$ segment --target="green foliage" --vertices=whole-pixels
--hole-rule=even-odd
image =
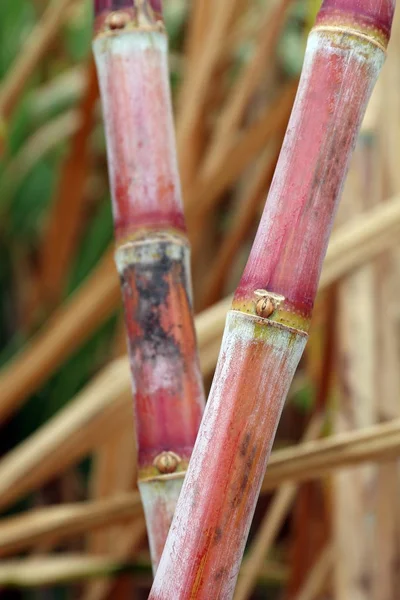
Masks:
[[[182,46],[185,27],[188,14],[188,3],[181,0],[169,0],[168,2],[164,2],[164,18],[169,40],[169,45],[171,50],[177,50]]]
[[[84,1],[76,5],[72,19],[69,20],[65,29],[65,41],[69,56],[75,62],[80,62],[87,58],[91,48],[92,30],[92,23],[93,19],[92,12],[92,4],[91,0],[84,0]]]
[[[58,163],[54,156],[50,156],[37,163],[30,173],[22,180],[13,198],[9,213],[9,234],[13,237],[15,242],[30,245],[36,240],[46,211],[54,191],[58,173],[57,169]]]
[[[0,1],[0,78],[3,78],[19,51],[24,40],[31,30],[35,23],[35,10],[32,2],[25,0]]]
[[[29,102],[30,92],[28,91],[22,102],[21,101],[14,112],[13,117],[7,131],[7,153],[10,158],[16,154],[18,150],[22,147],[28,134],[32,133],[33,129],[30,115]]]
[[[294,406],[299,409],[303,413],[307,414],[311,413],[313,408],[315,404],[315,391],[312,386],[308,381],[305,381],[303,385],[296,390],[291,397]]]
[[[9,358],[11,349],[9,345],[10,340],[14,334],[13,327],[13,314],[12,305],[13,307],[12,289],[10,285],[12,278],[12,268],[10,247],[0,241],[0,288],[2,292],[0,295],[0,347],[2,350],[0,353],[0,365]],[[18,347],[14,341],[13,347]]]
[[[6,150],[0,159],[0,275],[0,366],[4,366],[51,314],[44,304],[40,309],[41,321],[32,323],[31,331],[24,330],[17,308],[23,304],[16,294],[25,293],[24,282],[20,280],[21,265],[31,265],[34,276],[50,207],[54,201],[60,174],[68,148],[69,140],[59,139],[45,152],[31,144],[27,160],[24,154],[28,142],[55,117],[59,116],[79,102],[79,95],[62,85],[55,95],[49,85],[60,75],[70,72],[90,56],[92,29],[92,0],[85,0],[74,5],[64,27],[47,55],[30,78],[6,128]],[[109,359],[117,318],[115,314],[80,348],[66,361],[43,387],[28,399],[17,414],[0,431],[0,453],[7,452],[29,436],[63,408],[88,382]],[[110,200],[100,189],[90,196],[90,206],[85,207],[73,264],[66,276],[64,300],[77,289],[112,243],[113,233]],[[14,0],[0,3],[0,78],[7,72],[47,3],[28,0]],[[104,146],[98,142],[96,129],[93,136],[93,156],[100,156],[99,167],[104,178]],[[26,509],[34,498],[27,498],[13,510]],[[51,598],[69,598],[69,593],[61,590],[59,595],[52,591]],[[30,600],[37,596],[28,590],[23,596]],[[96,177],[96,167],[88,176]]]
[[[308,17],[309,5],[308,0],[294,3],[291,9],[285,31],[278,46],[278,55],[282,66],[287,73],[292,76],[299,76],[301,71],[306,45],[308,29]]]
[[[110,200],[107,196],[101,203],[95,214],[86,234],[83,239],[74,267],[73,267],[69,283],[68,291],[71,292],[82,283],[82,282],[89,274],[113,240],[113,225]]]

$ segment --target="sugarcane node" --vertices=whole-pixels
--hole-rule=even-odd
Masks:
[[[175,453],[171,451],[165,451],[160,454],[154,459],[153,464],[158,470],[162,474],[170,474],[175,472],[182,460],[180,456]]]
[[[109,15],[106,20],[106,25],[112,30],[123,29],[127,25],[130,20],[130,16],[128,13],[117,11],[119,12],[114,12]]]

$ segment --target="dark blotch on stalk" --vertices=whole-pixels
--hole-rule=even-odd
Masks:
[[[237,495],[233,498],[232,503],[232,508],[234,508],[238,507],[241,503],[243,501],[245,492],[249,482],[249,475],[247,471],[243,476],[240,482],[239,491]]]
[[[136,291],[138,295],[136,303],[137,311],[134,319],[140,326],[141,332],[139,336],[129,340],[132,350],[137,346],[142,348],[146,358],[151,360],[160,355],[171,358],[181,358],[181,350],[172,332],[165,329],[162,322],[162,313],[168,303],[170,292],[170,286],[169,279],[174,270],[178,272],[173,274],[179,280],[183,280],[184,276],[181,266],[170,259],[166,253],[166,248],[160,247],[161,255],[159,261],[149,267],[145,264],[135,264],[130,275],[136,283]]]
[[[226,567],[222,567],[216,572],[214,577],[216,581],[220,581],[228,572],[228,570]]]
[[[245,457],[248,451],[249,446],[251,437],[250,433],[247,432],[244,439],[241,444],[240,448],[240,452],[241,456]]]
[[[244,471],[240,481],[239,488],[238,492],[233,496],[231,503],[233,509],[240,505],[242,500],[249,481],[249,474],[253,467],[255,458],[257,454],[257,445],[254,445],[251,450],[250,454],[244,463]],[[250,442],[250,436],[248,433],[245,438],[240,447],[240,454],[244,459],[248,453]]]
[[[124,275],[122,274],[119,275],[120,286],[124,293],[126,293],[130,295],[132,295],[130,292],[130,288],[126,279]]]
[[[214,535],[214,543],[215,545],[219,543],[221,541],[222,537],[222,530],[220,527],[216,527]]]
[[[257,445],[254,445],[252,449],[251,453],[246,462],[246,466],[250,471],[253,466],[255,457],[256,457],[257,451]]]

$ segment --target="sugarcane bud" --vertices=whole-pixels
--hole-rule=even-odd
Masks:
[[[108,15],[106,20],[106,24],[109,28],[114,30],[117,29],[122,29],[129,23],[130,19],[130,14],[123,12],[115,12]]]
[[[256,290],[254,293],[255,298],[256,314],[263,318],[268,318],[272,315],[282,302],[284,299],[284,297],[267,291],[268,290]]]
[[[171,474],[175,472],[182,460],[180,456],[175,453],[171,451],[164,451],[154,459],[153,464],[158,470],[161,474]]]
[[[274,305],[270,298],[266,297],[266,298],[259,299],[256,305],[256,311],[257,315],[263,317],[263,318],[267,318],[271,316],[275,309]]]

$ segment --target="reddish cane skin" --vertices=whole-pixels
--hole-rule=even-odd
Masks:
[[[227,328],[212,388],[182,491],[149,599],[154,600],[229,600],[233,597],[235,583],[262,478],[286,393],[298,357],[293,348],[299,341],[292,329],[264,322],[250,337],[247,330]],[[377,38],[367,41],[363,22],[359,29],[361,37],[327,30],[313,33],[294,108],[259,231],[235,300],[254,301],[254,290],[265,289],[286,297],[287,309],[310,316],[323,260],[337,204],[360,123],[383,59]],[[293,335],[283,357],[274,351],[288,334]],[[368,13],[375,21],[383,15],[380,8],[388,5],[377,0],[378,12]],[[242,325],[255,317],[234,311],[242,316]],[[280,332],[275,340],[269,337],[271,330]],[[358,6],[350,0],[340,8]],[[331,9],[334,3],[326,1],[323,9]]]
[[[260,343],[255,342],[237,354],[243,366],[249,364],[250,368],[238,368],[238,375],[233,374],[226,384],[225,393],[226,408],[229,412],[229,426],[224,429],[221,437],[215,436],[212,441],[213,453],[218,445],[224,448],[222,461],[213,461],[213,475],[209,481],[203,482],[208,490],[206,511],[212,513],[207,519],[207,529],[203,534],[203,543],[198,546],[193,565],[183,564],[181,568],[188,572],[184,576],[192,598],[204,599],[210,597],[203,587],[207,581],[214,580],[216,597],[224,597],[219,595],[219,586],[236,562],[237,544],[244,545],[247,538],[248,515],[253,512],[259,493],[259,488],[249,488],[249,483],[252,479],[259,480],[264,472],[266,463],[269,456],[283,404],[280,389],[272,390],[268,398],[264,396],[265,405],[261,399],[254,396],[254,389],[263,384],[261,380],[270,359]],[[220,543],[231,528],[235,533],[235,544],[225,546],[221,555]],[[194,513],[195,521],[200,522],[205,517],[200,507]],[[282,373],[286,371],[285,360],[280,366]],[[249,415],[256,417],[249,427]],[[229,478],[233,471],[234,479]],[[252,427],[257,419],[256,428]],[[222,497],[224,502],[217,501]]]
[[[272,446],[286,394],[305,340],[298,347],[297,334],[271,326],[267,339],[241,339],[238,334],[232,351],[223,348],[216,374],[209,402],[218,398],[217,417],[206,410],[203,422],[212,423],[207,434],[208,443],[203,457],[194,468],[206,475],[200,479],[186,478],[181,495],[186,501],[185,508],[190,510],[190,524],[205,524],[201,527],[188,527],[182,539],[174,540],[173,550],[167,549],[170,573],[178,574],[179,588],[168,582],[168,569],[161,574],[158,589],[153,588],[148,600],[203,600],[231,598],[265,469]],[[178,508],[171,529],[178,527],[183,511]],[[237,317],[233,316],[232,328],[236,329],[235,319],[243,319],[239,312]],[[280,342],[282,332],[286,341]],[[227,363],[234,367],[226,370]],[[269,378],[264,377],[266,372],[271,374]]]
[[[122,289],[132,373],[135,384],[135,402],[139,465],[145,467],[151,465],[155,457],[163,451],[171,449],[183,458],[189,458],[195,441],[204,408],[202,386],[196,348],[196,340],[192,317],[191,304],[186,287],[186,275],[181,262],[163,260],[153,269],[139,265],[127,267],[122,278]],[[165,372],[160,378],[160,358]]]
[[[314,57],[307,84],[304,80],[297,96],[259,229],[246,267],[235,295],[236,302],[254,297],[254,290],[263,289],[284,295],[287,309],[306,318],[310,318],[317,290],[321,269],[352,150],[355,144],[359,125],[363,115],[366,100],[372,87],[368,64],[358,65],[356,59],[350,61],[337,54],[327,55],[321,52]],[[347,81],[346,93],[352,100],[347,102],[341,93],[343,80]],[[343,123],[349,126],[334,127],[335,123]],[[336,129],[335,136],[326,134]],[[303,106],[301,118],[299,104]],[[324,99],[321,103],[321,93]]]
[[[181,197],[170,95],[167,58],[168,54],[165,33],[146,5],[139,20],[134,8],[126,7],[108,19],[108,13],[103,11],[96,19],[94,48],[105,119],[109,173],[117,249],[116,259],[120,274],[134,391],[139,468],[138,483],[143,502],[154,571],[158,564],[200,423],[205,403],[200,366],[197,354],[191,297],[189,259]],[[176,472],[165,478],[154,463],[155,457],[165,450],[180,456]],[[154,8],[160,7],[160,2],[152,2]]]
[[[135,7],[135,0],[94,0],[94,12],[96,17],[103,12],[108,12],[115,11],[126,8],[130,8],[131,9]],[[162,14],[162,0],[148,0],[148,3],[157,14]]]
[[[162,0],[149,0],[149,3],[153,10],[157,13],[162,14]]]
[[[133,8],[133,0],[94,0],[94,12],[96,17],[103,12],[109,12],[114,11],[125,8]]]
[[[177,162],[168,74],[166,38],[162,31],[145,29],[100,35],[96,40],[96,58],[105,119],[109,172],[117,247],[117,263],[120,272],[132,374],[135,388],[136,421],[138,437],[139,465],[154,474],[153,459],[163,451],[174,451],[184,460],[190,457],[204,408],[204,396],[197,352],[190,291],[189,252],[187,244]]]
[[[395,7],[395,0],[324,0],[317,19],[317,25],[329,20],[338,18],[338,16],[346,17],[350,17],[358,27],[377,28],[383,33],[387,40],[389,40]]]
[[[159,48],[154,47],[124,56],[110,54],[107,81],[107,88],[103,93],[103,99],[112,99],[104,109],[107,115],[106,126],[109,132],[108,143],[110,183],[112,191],[116,240],[126,238],[142,228],[160,230],[170,228],[186,232],[175,155],[171,156],[170,146],[174,144],[173,130],[168,119],[172,118],[171,102],[166,73],[165,57]],[[126,131],[132,132],[127,137]]]

